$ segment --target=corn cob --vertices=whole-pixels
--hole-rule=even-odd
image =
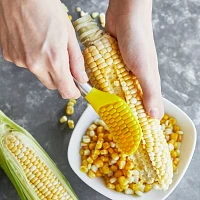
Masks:
[[[116,94],[122,98],[127,102],[136,118],[138,119],[143,133],[143,136],[139,148],[135,154],[141,169],[144,169],[144,177],[148,177],[157,181],[161,189],[167,189],[170,184],[171,184],[173,175],[173,169],[168,146],[162,130],[160,124],[159,120],[150,118],[145,111],[142,101],[142,91],[138,81],[134,74],[128,70],[123,61],[121,56],[117,42],[114,38],[107,34],[103,33],[89,15],[88,15],[76,20],[73,24],[78,34],[80,40],[85,47],[83,54],[85,62],[86,71],[92,85],[93,86],[103,91]]]
[[[45,152],[30,134],[25,130],[16,124],[7,117],[0,111],[0,164],[2,168],[10,179],[14,185],[21,199],[25,200],[30,199],[38,200],[43,199],[50,199],[75,200],[79,198],[77,198],[68,182],[57,168],[53,162]]]

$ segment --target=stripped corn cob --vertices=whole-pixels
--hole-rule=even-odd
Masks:
[[[118,46],[117,41],[109,35],[103,33],[89,15],[88,15],[77,20],[73,23],[76,31],[78,32],[79,38],[82,43],[85,47],[83,54],[85,62],[86,71],[92,85],[98,89],[106,92],[115,93],[126,101],[132,110],[133,113],[139,121],[143,134],[142,140],[138,150],[136,152],[136,157],[139,161],[140,168],[144,169],[144,177],[151,177],[149,179],[153,179],[158,182],[160,188],[165,189],[171,184],[173,175],[173,169],[168,146],[162,130],[160,124],[159,120],[153,119],[150,118],[145,111],[142,102],[142,91],[138,81],[134,74],[128,70],[123,61]]]
[[[52,199],[73,200],[77,199],[71,187],[59,170],[58,170],[53,162],[39,145],[29,133],[25,130],[13,122],[8,118],[0,111],[0,164],[3,169],[10,179],[14,185],[21,199],[27,200],[28,199],[40,200],[41,199]]]

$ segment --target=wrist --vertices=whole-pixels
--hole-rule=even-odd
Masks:
[[[151,16],[152,12],[152,0],[117,0],[110,0],[109,3],[109,8],[108,8],[111,13],[112,11],[112,14],[118,16],[122,15],[137,14],[141,14],[145,13],[145,15]]]

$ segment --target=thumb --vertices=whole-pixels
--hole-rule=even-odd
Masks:
[[[72,74],[79,82],[84,83],[88,81],[88,77],[85,71],[84,63],[84,59],[78,43],[73,27],[71,27],[70,34],[70,36],[68,46],[69,61],[70,65],[70,69]]]

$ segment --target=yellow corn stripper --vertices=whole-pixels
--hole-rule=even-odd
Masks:
[[[114,140],[118,146],[125,154],[130,155],[134,153],[137,149],[140,143],[142,135],[142,131],[138,121],[133,114],[130,108],[125,101],[116,95],[100,91],[95,88],[93,88],[88,84],[82,84],[78,82],[78,81],[74,79],[77,85],[85,98],[91,105],[108,127],[110,131],[113,135]]]

